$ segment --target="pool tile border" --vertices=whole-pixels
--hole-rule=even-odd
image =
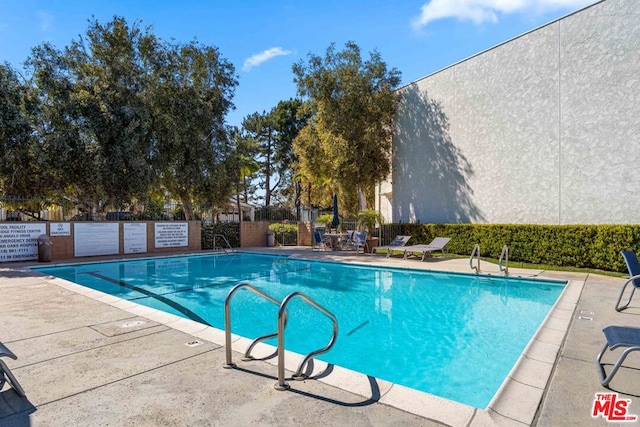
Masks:
[[[389,405],[416,415],[454,427],[505,425],[531,425],[556,362],[559,351],[567,332],[584,285],[584,281],[569,280],[558,300],[489,404],[484,410],[375,378],[337,366],[332,366],[329,376],[322,373],[329,367],[325,362],[314,361],[314,369],[311,376],[324,383],[367,398],[377,398],[379,403]],[[225,334],[222,330],[126,300],[62,279],[43,274],[45,280],[52,284],[131,313],[212,343],[219,348],[225,346]],[[232,333],[232,350],[243,355],[251,340]],[[285,369],[294,373],[303,356],[286,350]],[[255,359],[274,353],[275,347],[260,343],[254,350]],[[277,358],[263,360],[276,368]],[[427,269],[431,271],[448,272],[441,270]],[[294,385],[296,380],[290,380],[289,384]],[[37,270],[30,270],[39,275]]]
[[[554,367],[561,347],[566,335],[585,281],[575,281],[568,282],[558,300],[514,366],[507,378],[486,409],[526,425],[531,425],[533,421]],[[546,375],[541,375],[540,367]]]

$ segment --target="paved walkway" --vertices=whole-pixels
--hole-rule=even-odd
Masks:
[[[562,331],[554,360],[542,364],[530,348],[523,364],[529,367],[526,375],[517,373],[490,410],[466,409],[448,401],[417,398],[400,387],[370,378],[345,375],[339,368],[325,372],[322,380],[291,381],[292,390],[285,392],[275,391],[276,370],[273,364],[260,361],[244,362],[236,369],[222,369],[225,358],[222,336],[218,331],[56,279],[52,279],[24,269],[21,264],[5,264],[0,269],[0,339],[19,357],[16,361],[4,359],[26,390],[28,398],[21,398],[6,386],[0,393],[0,426],[99,426],[146,425],[207,426],[281,425],[424,426],[450,425],[455,426],[523,425],[558,426],[613,425],[602,418],[592,419],[591,412],[595,393],[608,391],[599,385],[594,360],[604,341],[601,329],[610,324],[640,326],[640,299],[635,300],[630,309],[618,314],[613,307],[624,280],[596,275],[512,269],[510,273],[568,280],[579,285],[575,304],[562,307],[557,318],[547,321],[568,324],[566,336]],[[468,261],[458,259],[421,261],[315,252],[305,249],[291,249],[291,255],[407,267],[469,272]],[[611,389],[631,401],[629,413],[640,414],[640,355],[632,355],[611,384]],[[495,266],[483,262],[483,270],[498,272]],[[534,383],[533,393],[522,387]],[[237,361],[242,355],[234,350],[233,358]],[[239,349],[243,341],[239,339],[233,349]],[[536,395],[535,404],[530,404],[532,394]]]

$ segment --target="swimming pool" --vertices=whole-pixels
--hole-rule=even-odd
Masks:
[[[338,319],[340,330],[334,349],[318,357],[323,361],[479,408],[486,407],[531,339],[564,288],[564,282],[445,273],[436,273],[394,268],[377,268],[265,255],[240,253],[233,255],[212,255],[87,264],[36,269],[43,273],[58,277],[138,303],[205,323],[224,329],[224,301],[230,289],[239,282],[247,282],[280,300],[292,292],[301,291],[334,313]],[[286,348],[302,355],[325,345],[331,333],[331,324],[323,315],[296,301],[289,305]],[[276,330],[277,307],[249,292],[241,292],[232,301],[233,333],[252,338]]]

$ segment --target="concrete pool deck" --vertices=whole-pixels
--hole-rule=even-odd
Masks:
[[[29,264],[12,263],[0,265],[0,340],[18,356],[17,361],[4,359],[26,391],[25,399],[6,387],[0,391],[0,426],[137,425],[277,425],[521,426],[613,425],[601,417],[591,418],[595,393],[618,392],[621,398],[630,399],[629,414],[640,415],[640,357],[631,354],[607,390],[600,385],[594,361],[604,342],[602,328],[612,324],[640,326],[640,300],[634,299],[630,308],[621,314],[613,309],[624,279],[590,274],[510,269],[511,275],[570,280],[570,285],[496,398],[487,410],[476,409],[341,369],[316,363],[319,380],[289,381],[291,391],[277,391],[272,387],[277,380],[275,361],[239,362],[247,341],[235,336],[233,357],[238,369],[223,369],[225,354],[223,333],[211,328],[25,269]],[[424,261],[329,252],[313,252],[308,248],[255,248],[261,252],[272,252],[299,257],[433,270],[470,272],[467,259],[432,259]],[[482,262],[483,273],[497,273],[497,266]],[[287,377],[296,360],[288,354]],[[603,360],[610,364],[615,360],[609,355]]]

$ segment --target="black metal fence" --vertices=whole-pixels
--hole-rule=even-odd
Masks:
[[[64,199],[42,198],[28,198],[2,195],[0,199],[0,221],[180,221],[186,218],[182,205],[174,201],[145,201],[122,206],[110,205],[101,205],[97,207],[90,207]],[[196,205],[194,209],[195,219],[212,223],[212,210],[202,208]]]
[[[70,206],[63,201],[46,198],[26,198],[2,195],[0,198],[0,221],[40,221],[52,219],[55,220],[64,220],[65,212]]]

